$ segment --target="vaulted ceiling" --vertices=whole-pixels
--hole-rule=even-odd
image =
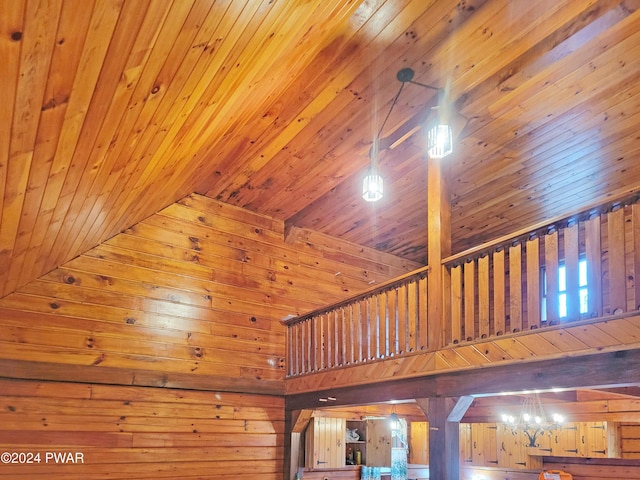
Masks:
[[[493,0],[305,0],[95,0],[0,0],[0,296],[5,295],[187,195],[194,192],[278,218],[291,227],[305,227],[426,264],[426,164],[423,129],[414,127],[416,119],[431,119],[434,105],[451,110],[456,139],[453,154],[443,160],[451,193],[453,246],[456,252],[521,227],[608,199],[620,197],[640,189],[640,2],[633,0],[515,1]],[[444,89],[443,100],[433,90],[410,84],[405,87],[381,135],[399,140],[379,154],[379,165],[386,182],[385,197],[375,205],[360,198],[361,180],[369,165],[368,151],[400,86],[395,73],[407,67],[414,69],[416,81]]]

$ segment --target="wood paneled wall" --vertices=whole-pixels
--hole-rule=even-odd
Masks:
[[[107,383],[131,384],[283,394],[285,333],[279,320],[286,316],[300,314],[353,295],[416,267],[413,263],[307,231],[294,231],[285,239],[283,222],[193,194],[176,203],[0,300],[0,376]]]
[[[284,450],[284,368],[285,330],[280,321],[284,316],[300,314],[340,300],[414,269],[415,264],[312,232],[297,229],[285,236],[284,223],[194,194],[165,209],[0,300],[0,452],[42,452],[40,465],[0,465],[0,478],[113,479],[197,478],[202,479],[281,479]],[[82,452],[84,464],[44,464],[45,452]]]
[[[619,425],[620,433],[621,457],[628,459],[640,459],[640,423],[624,422]]]
[[[253,479],[278,480],[282,479],[284,420],[282,398],[273,396],[137,387],[0,379],[0,452],[32,454],[32,463],[4,463],[0,464],[0,479],[39,480],[45,478],[98,480],[103,479]],[[15,462],[28,458],[24,455]]]

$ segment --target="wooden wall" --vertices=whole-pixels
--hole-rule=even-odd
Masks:
[[[20,471],[28,474],[23,478],[102,478],[112,471],[110,478],[252,478],[257,471],[264,479],[281,478],[283,449],[285,331],[279,320],[335,302],[416,268],[415,264],[302,229],[284,233],[284,223],[194,194],[176,203],[0,300],[0,362],[1,442],[5,451],[60,447],[84,451],[88,466],[56,466],[54,477],[43,466],[1,468],[0,477],[15,479]]]
[[[619,427],[620,431],[620,445],[622,458],[631,459],[640,459],[640,423],[636,422],[622,422]],[[638,419],[640,419],[640,415],[638,415]]]
[[[285,240],[283,222],[199,196],[191,195],[0,300],[0,376],[241,391],[282,394],[284,390],[284,329],[278,321],[287,315],[298,314],[338,301],[416,267],[410,262],[306,231],[294,232]]]
[[[45,478],[68,479],[248,479],[256,477],[267,480],[282,479],[284,421],[282,398],[271,396],[139,387],[0,379],[0,452],[33,453],[32,463],[0,463],[0,479],[39,480]]]

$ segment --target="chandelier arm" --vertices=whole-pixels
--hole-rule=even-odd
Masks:
[[[438,87],[433,86],[415,81],[413,80],[409,80],[408,83],[410,83],[426,88],[438,91],[441,91],[442,89]]]
[[[394,107],[396,104],[406,82],[402,82],[398,91],[394,98],[385,118],[376,136],[376,142],[379,142],[378,141]]]

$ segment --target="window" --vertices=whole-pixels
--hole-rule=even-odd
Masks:
[[[587,264],[586,259],[581,259],[578,264],[579,302],[579,313],[584,314],[588,312],[588,296],[587,273]],[[565,265],[561,264],[558,269],[558,292],[559,318],[567,318],[567,278]],[[542,280],[543,284],[541,289],[543,290],[541,308],[541,314],[543,322],[547,320],[546,315],[547,291],[546,271],[543,271]]]

